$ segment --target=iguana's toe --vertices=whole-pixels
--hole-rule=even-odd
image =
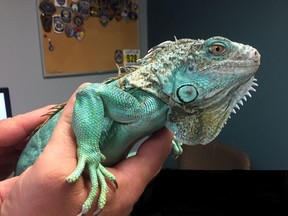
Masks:
[[[100,188],[98,200],[98,208],[94,215],[98,215],[100,212],[104,207],[106,203],[106,199],[108,190],[108,187],[105,179],[107,179],[113,182],[117,182],[115,176],[111,173],[104,167],[100,164],[97,168],[88,165],[89,167],[90,176],[91,180],[91,188],[88,197],[85,201],[82,207],[82,213],[85,214],[90,210],[97,195],[98,191],[98,184]]]
[[[102,173],[105,177],[107,179],[111,182],[113,182],[117,190],[118,188],[118,184],[115,176],[104,167],[100,164],[99,169],[100,169]]]
[[[174,151],[175,155],[175,158],[178,158],[183,152],[182,144],[179,140],[174,137],[174,139],[172,141],[172,147]]]
[[[99,191],[98,206],[98,210],[96,211],[101,211],[104,207],[106,203],[106,198],[108,190],[106,179],[114,183],[117,189],[118,185],[115,176],[111,173],[96,160],[90,160],[84,157],[80,157],[77,166],[73,172],[66,178],[67,183],[72,183],[76,181],[81,175],[85,167],[88,169],[91,183],[91,188],[87,198],[83,204],[81,213],[78,216],[84,215],[88,213],[92,206],[95,200],[98,193]],[[101,158],[103,158],[102,155]]]
[[[81,175],[85,167],[86,161],[86,159],[82,157],[78,160],[77,166],[71,174],[67,177],[66,176],[66,181],[69,183],[73,183],[77,181]]]

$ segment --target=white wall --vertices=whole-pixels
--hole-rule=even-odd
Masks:
[[[110,76],[115,74],[110,73],[69,77],[55,78],[43,78],[43,74],[42,70],[37,17],[37,11],[36,0],[15,0],[11,1],[1,1],[0,14],[0,87],[9,87],[12,107],[12,114],[15,115],[49,104],[61,103],[67,100],[77,87],[84,82],[100,82]],[[140,31],[141,37],[140,39],[141,53],[145,53],[147,49],[146,23],[146,0],[141,0],[139,15],[140,17]]]

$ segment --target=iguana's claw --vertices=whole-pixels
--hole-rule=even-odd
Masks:
[[[174,151],[175,155],[175,159],[176,159],[183,153],[183,149],[181,145],[183,144],[175,137],[174,137],[172,141],[172,147]]]
[[[85,160],[82,156],[78,161],[77,166],[71,174],[67,177],[66,178],[66,182],[71,183],[73,183],[77,181],[81,175],[85,167]]]
[[[105,179],[107,179],[115,184],[116,188],[118,188],[118,185],[115,176],[111,173],[96,160],[90,160],[84,157],[79,157],[79,160],[76,168],[75,169],[66,179],[67,182],[70,183],[76,182],[81,175],[86,165],[88,169],[90,177],[91,183],[91,188],[89,194],[87,198],[82,206],[82,210],[80,214],[78,216],[84,215],[88,213],[88,212],[91,208],[94,201],[98,193],[98,188],[100,185],[100,192],[98,200],[98,210],[96,211],[101,211],[104,207],[106,203],[106,196],[108,188],[107,184]]]

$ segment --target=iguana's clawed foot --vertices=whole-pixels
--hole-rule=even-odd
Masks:
[[[175,159],[176,159],[183,153],[183,149],[181,145],[182,145],[182,141],[181,143],[175,136],[172,141],[172,147],[174,151],[175,155]]]
[[[107,179],[115,184],[116,188],[118,188],[118,185],[115,176],[111,173],[96,160],[90,160],[85,157],[79,157],[79,160],[77,166],[73,172],[65,179],[69,183],[73,183],[77,181],[81,175],[85,167],[86,166],[89,172],[91,184],[91,188],[89,194],[87,198],[82,206],[82,210],[80,214],[78,216],[84,215],[88,213],[88,212],[91,208],[96,197],[99,191],[98,206],[98,211],[97,215],[103,209],[106,203],[106,196],[108,188],[107,184],[105,179]],[[99,186],[100,190],[100,191],[98,189]]]
[[[103,209],[97,209],[93,214],[93,216],[96,216],[100,214],[102,210]],[[82,213],[80,213],[77,215],[75,216],[85,216],[85,214],[81,212]]]

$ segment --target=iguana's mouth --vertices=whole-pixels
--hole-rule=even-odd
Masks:
[[[251,74],[254,74],[258,69],[260,65],[260,61],[258,62],[250,61],[248,62],[236,62],[238,63],[232,62],[223,62],[222,64],[216,65],[210,69],[216,69],[221,68],[222,71],[226,73],[230,68],[232,68],[234,72],[235,68],[250,68]]]

